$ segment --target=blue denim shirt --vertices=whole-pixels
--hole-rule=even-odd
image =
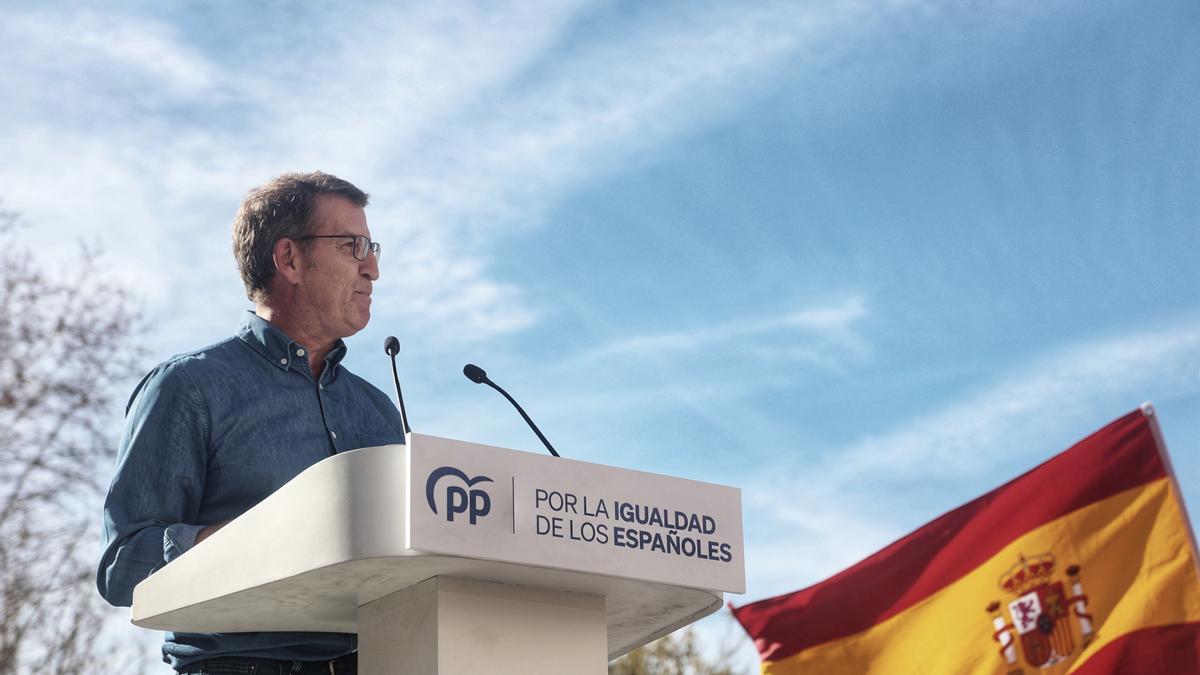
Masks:
[[[341,340],[326,357],[319,383],[312,378],[304,347],[252,312],[246,312],[235,336],[199,351],[177,356],[158,366],[141,381],[129,401],[115,472],[103,509],[103,552],[96,579],[101,595],[113,605],[129,606],[135,585],[192,547],[201,528],[237,517],[311,465],[335,453],[365,447],[405,442],[400,415],[386,394],[339,365],[347,350]],[[162,657],[177,670],[201,660],[227,655],[293,660],[330,660],[357,648],[353,634],[268,632],[213,634],[166,633]]]

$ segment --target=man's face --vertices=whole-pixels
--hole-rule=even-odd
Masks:
[[[365,327],[370,318],[372,284],[379,276],[378,262],[373,254],[368,254],[365,260],[359,261],[353,255],[353,240],[348,237],[344,239],[313,239],[308,241],[308,251],[303,260],[304,273],[300,291],[306,309],[314,314],[312,318],[328,338],[336,339],[352,335]],[[370,237],[364,210],[342,197],[331,195],[320,195],[317,199],[314,215],[317,226],[311,235],[358,235]]]

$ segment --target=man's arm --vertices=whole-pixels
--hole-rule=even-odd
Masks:
[[[210,427],[208,413],[201,394],[178,361],[162,365],[142,380],[130,401],[119,449],[116,470],[105,502],[103,514],[103,550],[96,581],[102,597],[118,607],[131,605],[134,585],[193,546],[204,526],[196,523],[205,487]]]

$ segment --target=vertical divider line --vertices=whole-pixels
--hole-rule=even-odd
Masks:
[[[515,486],[515,476],[511,476],[512,486],[512,531],[515,536],[515,506],[516,502],[515,497],[516,497]]]

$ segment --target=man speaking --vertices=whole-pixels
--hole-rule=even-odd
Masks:
[[[134,586],[323,458],[357,448],[405,442],[400,414],[385,394],[340,365],[348,349],[342,339],[361,331],[369,322],[373,282],[379,278],[380,245],[372,240],[364,212],[369,196],[347,181],[318,172],[285,174],[247,193],[233,224],[233,250],[254,311],[243,313],[235,335],[214,345],[174,357],[155,368],[137,386],[129,402],[114,475],[103,510],[103,552],[96,578],[101,595],[113,605],[130,606]],[[166,633],[162,658],[180,673],[319,673],[356,673],[356,638],[353,634],[268,632],[207,634]]]

